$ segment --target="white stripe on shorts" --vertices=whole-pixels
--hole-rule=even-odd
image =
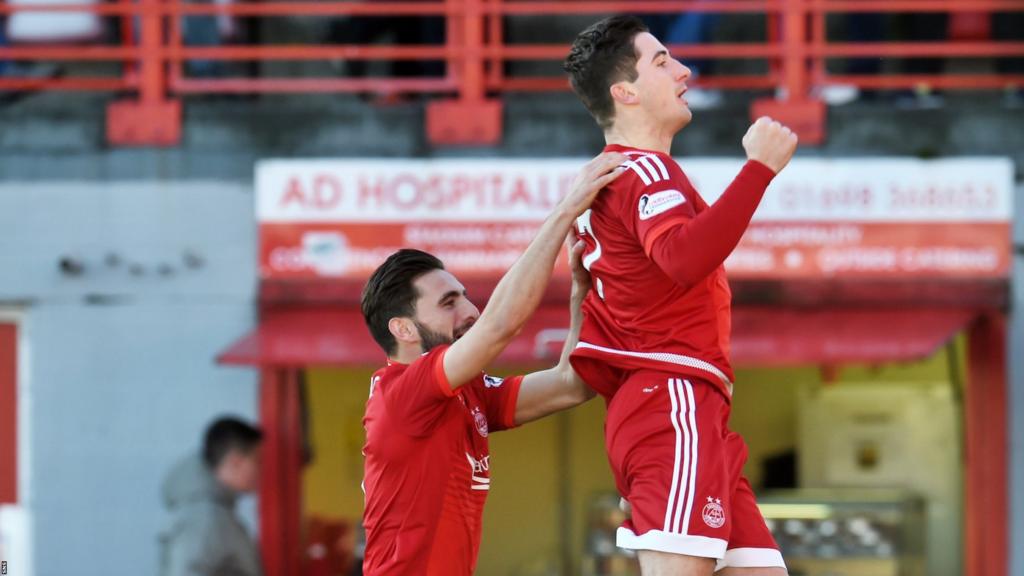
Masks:
[[[668,384],[672,407],[670,418],[676,434],[676,441],[672,483],[666,509],[664,532],[687,535],[693,503],[697,473],[698,441],[695,414],[696,409],[691,382],[679,379],[669,379]]]
[[[691,462],[688,502],[683,523],[684,530],[688,530],[689,522],[694,499],[695,486],[697,482],[698,440],[697,429],[695,419],[696,407],[692,384],[687,380],[683,380],[690,410],[688,412],[689,422],[689,426],[692,431]],[[686,534],[688,532],[684,531],[682,533]]]
[[[677,514],[673,514],[677,509],[676,500],[677,496],[685,492],[686,479],[682,478],[683,484],[682,490],[679,486],[680,482],[681,458],[683,443],[680,415],[682,411],[681,400],[677,394],[676,379],[669,378],[667,384],[671,401],[670,420],[675,431],[675,443],[674,462],[670,492],[666,507],[663,531],[667,533],[675,532],[674,527],[676,522]],[[684,475],[688,470],[688,465],[682,465]]]

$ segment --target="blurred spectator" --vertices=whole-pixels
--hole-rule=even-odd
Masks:
[[[911,42],[935,42],[947,40],[949,15],[945,13],[928,12],[906,13],[898,20],[904,33],[900,36]],[[898,104],[922,107],[937,107],[943,104],[942,94],[927,83],[920,83],[911,91],[904,91],[897,99]],[[901,73],[917,75],[938,75],[944,72],[945,59],[933,57],[923,58],[904,58],[901,68]]]
[[[236,34],[236,23],[233,17],[229,14],[223,12],[215,15],[202,14],[183,16],[182,21],[182,33],[184,46],[220,46],[229,42]],[[224,61],[214,60],[187,60],[185,68],[189,76],[200,77],[214,77],[223,76],[226,71],[226,65]],[[218,6],[229,6],[233,0],[192,0],[196,3],[205,4],[214,4]]]
[[[1024,7],[1020,12],[992,13],[992,36],[995,41],[1014,41],[1019,42],[1024,40]],[[1019,75],[1024,74],[1024,57],[1009,57],[1007,58],[997,58],[996,63],[997,71],[1002,74],[1010,74]],[[1017,106],[1024,104],[1024,86],[1019,85],[1007,86],[1007,104]]]
[[[4,15],[0,15],[0,47],[5,47],[8,45],[5,32],[6,24],[6,19]],[[9,64],[8,60],[0,59],[0,77],[4,76]]]
[[[949,30],[949,14],[937,12],[916,12],[897,15],[893,22],[894,33],[887,33],[884,14],[855,12],[847,15],[844,22],[845,40],[858,43],[886,41],[897,42],[926,42],[933,43],[948,40]],[[896,91],[895,96],[897,104],[904,106],[933,107],[943,104],[941,94],[925,81],[911,89]],[[909,57],[896,60],[895,71],[902,74],[937,76],[944,72],[945,59],[934,57]],[[819,90],[824,101],[831,105],[839,105],[851,102],[861,96],[873,98],[876,92],[869,90],[862,92],[853,86],[841,85],[832,85]],[[883,57],[865,57],[846,60],[845,72],[852,75],[870,75],[882,73]]]
[[[357,16],[333,21],[328,31],[328,42],[332,44],[363,44],[384,43],[398,45],[442,45],[445,41],[445,18],[441,16]],[[427,77],[440,77],[444,75],[444,61],[396,60],[389,63],[387,76],[400,78]],[[347,63],[348,75],[353,78],[363,78],[369,76],[369,62],[364,60],[352,60]],[[395,99],[395,94],[384,94],[384,101]],[[380,4],[385,4],[390,0],[377,0]]]
[[[162,551],[161,576],[262,576],[262,571],[257,547],[236,514],[236,501],[242,494],[255,491],[258,485],[262,431],[236,418],[221,418],[212,423],[206,431],[201,454],[190,455],[175,465],[167,475],[162,488],[164,504],[173,515],[172,525],[161,537]]]
[[[863,43],[880,42],[885,36],[885,22],[884,15],[879,13],[866,13],[856,12],[846,15],[844,23],[845,39],[850,42]],[[877,92],[873,90],[859,90],[855,85],[829,85],[820,89],[820,97],[829,105],[841,105],[849,103],[861,97],[872,99],[876,96]],[[846,61],[845,73],[852,75],[878,75],[881,71],[882,57],[874,57],[852,58]]]
[[[879,13],[850,13],[847,18],[847,28],[849,32],[849,39],[854,42],[878,42],[882,40],[885,34],[885,24],[884,15]],[[849,61],[848,70],[850,74],[866,75],[871,74],[878,74],[881,70],[882,57],[868,57],[864,58],[854,58]]]

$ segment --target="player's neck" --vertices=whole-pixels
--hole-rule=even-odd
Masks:
[[[399,345],[395,354],[389,356],[388,359],[390,363],[404,364],[407,365],[412,363],[422,356],[423,353],[421,348],[417,346],[407,346]]]
[[[617,122],[605,132],[606,144],[623,146],[660,152],[670,154],[674,133],[669,134],[654,126],[649,126],[644,123],[625,121]]]

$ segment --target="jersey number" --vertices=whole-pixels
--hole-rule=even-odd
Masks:
[[[592,252],[585,254],[582,260],[582,264],[586,270],[590,271],[593,264],[601,257],[602,253],[601,245],[594,233],[591,221],[591,210],[587,209],[582,215],[577,218],[576,225],[579,235],[590,236],[593,240],[595,248]],[[593,281],[599,297],[604,300],[603,284],[601,280],[592,274]]]

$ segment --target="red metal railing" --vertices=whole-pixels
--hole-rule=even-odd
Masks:
[[[229,5],[193,4],[178,0],[115,0],[107,4],[32,6],[0,4],[0,13],[78,11],[122,19],[121,46],[0,46],[0,60],[49,60],[107,62],[113,64],[110,75],[55,78],[0,77],[0,90],[96,90],[134,93],[134,98],[112,104],[107,128],[111,141],[123,144],[174,144],[180,136],[180,96],[205,93],[279,92],[308,93],[372,91],[451,94],[454,100],[431,103],[427,125],[432,140],[453,143],[490,143],[500,137],[500,102],[488,99],[488,93],[565,90],[568,84],[563,76],[508,76],[502,71],[507,61],[560,61],[568,50],[565,44],[509,44],[502,35],[506,18],[518,16],[600,15],[623,12],[642,14],[675,14],[693,12],[765,14],[767,26],[766,41],[745,43],[672,45],[683,59],[754,59],[768,62],[764,72],[735,75],[705,75],[697,81],[702,87],[747,90],[778,89],[779,101],[761,100],[753,110],[788,118],[808,143],[823,138],[824,109],[814,98],[814,88],[839,83],[870,89],[910,88],[923,85],[948,89],[992,89],[1024,85],[1024,74],[981,73],[930,75],[900,74],[868,75],[830,74],[825,61],[852,57],[1024,58],[1024,41],[838,42],[826,38],[826,17],[831,14],[945,12],[949,13],[1024,12],[1021,0],[740,0],[616,1],[440,0],[397,2],[243,2]],[[321,16],[443,16],[447,35],[443,45],[278,45],[186,46],[183,41],[181,17],[225,14],[244,17]],[[340,60],[444,60],[447,72],[437,77],[399,78],[303,77],[298,78],[246,77],[194,78],[183,74],[183,63],[190,60],[250,61]]]

